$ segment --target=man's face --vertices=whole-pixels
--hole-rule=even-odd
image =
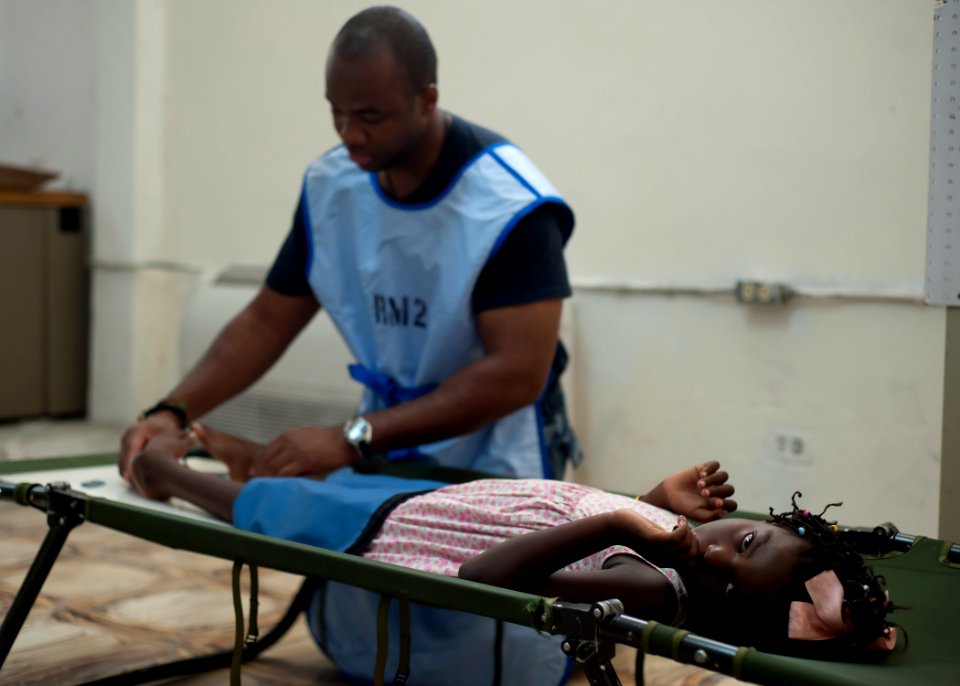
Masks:
[[[326,79],[326,96],[331,105],[335,129],[350,154],[351,160],[366,171],[380,171],[405,162],[415,150],[425,131],[435,103],[435,88],[428,88],[420,93],[413,93],[408,84],[405,70],[398,64],[392,51],[386,48],[368,57],[357,60],[346,60],[333,56],[328,61]]]

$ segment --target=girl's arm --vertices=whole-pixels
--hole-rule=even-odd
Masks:
[[[671,584],[660,572],[644,562],[628,555],[613,556],[601,570],[592,572],[562,571],[563,567],[613,545],[626,545],[655,563],[681,566],[698,554],[697,541],[684,519],[673,532],[664,531],[632,510],[618,510],[512,538],[488,550],[461,566],[459,576],[465,579],[542,595],[560,597],[575,602],[590,602],[618,597],[630,614],[669,622],[675,617],[677,608],[676,594]]]
[[[736,509],[738,504],[730,498],[734,493],[734,486],[727,481],[729,477],[726,471],[719,470],[720,464],[716,461],[710,461],[681,471],[669,476],[640,499],[645,502],[701,522],[711,521],[719,518]]]
[[[172,497],[180,498],[200,507],[218,518],[231,522],[233,503],[244,484],[217,475],[194,471],[181,463],[179,459],[193,443],[184,434],[174,435],[162,435],[152,440],[144,451],[135,456],[130,466],[132,484],[141,495],[154,500],[167,500]]]

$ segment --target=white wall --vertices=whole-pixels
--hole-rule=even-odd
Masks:
[[[944,311],[921,306],[929,135],[932,0],[724,0],[579,2],[572,0],[410,1],[405,6],[427,25],[439,50],[441,104],[505,134],[527,149],[572,201],[579,221],[567,255],[576,290],[577,408],[588,463],[576,477],[606,486],[644,485],[667,470],[714,456],[734,466],[744,506],[782,506],[793,487],[808,489],[812,504],[845,497],[845,520],[864,524],[892,518],[905,530],[936,530]],[[95,25],[100,33],[97,82],[103,95],[98,128],[98,249],[103,299],[126,303],[102,324],[96,346],[94,413],[119,417],[173,383],[175,346],[145,332],[172,332],[190,270],[207,272],[232,263],[267,264],[288,229],[303,166],[335,141],[322,91],[323,59],[333,34],[365,1],[96,1]],[[749,309],[722,293],[744,276],[785,281],[806,295],[782,309]],[[776,433],[797,434],[807,441],[803,460],[774,457]],[[134,322],[125,337],[109,336],[120,320]],[[1,0],[0,22],[11,6],[25,12],[23,2]],[[111,394],[121,376],[126,392]],[[123,135],[104,141],[108,129]]]
[[[3,0],[0,4],[0,162],[59,171],[59,178],[49,183],[49,188],[64,188],[88,191],[92,185],[95,156],[96,72],[96,52],[94,38],[94,16],[88,3],[79,3],[68,0]]]
[[[166,190],[169,176],[169,158],[167,16],[169,6],[161,0],[98,0],[84,4],[94,13],[97,51],[97,147],[94,188],[94,243],[92,261],[94,272],[90,408],[93,419],[126,423],[165,392],[178,372],[177,340],[182,303],[198,269],[190,255],[177,252]]]
[[[405,5],[429,28],[439,51],[441,103],[510,136],[540,163],[572,201],[581,224],[569,255],[576,279],[663,284],[727,284],[736,276],[775,274],[811,285],[837,285],[919,293],[924,245],[915,232],[925,219],[929,125],[932,3],[879,0],[788,2],[784,0],[693,0],[681,3],[611,1],[595,3],[543,1],[447,3],[423,0]],[[304,164],[335,141],[323,94],[322,69],[327,45],[342,22],[367,2],[240,3],[222,1],[170,3],[170,192],[181,254],[221,262],[225,237],[244,235],[234,259],[262,263],[286,229]]]
[[[943,310],[921,306],[800,300],[784,308],[755,310],[734,304],[731,296],[678,300],[662,296],[620,298],[586,293],[577,297],[579,427],[585,430],[590,458],[579,478],[612,489],[644,489],[658,474],[707,459],[718,459],[734,474],[739,501],[753,511],[785,507],[793,490],[802,490],[812,509],[828,502],[844,501],[843,520],[850,524],[871,525],[892,520],[905,531],[935,531],[939,474],[944,325]],[[801,438],[803,453],[781,450],[777,436]]]

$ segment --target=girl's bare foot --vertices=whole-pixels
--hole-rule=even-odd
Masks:
[[[245,482],[250,479],[250,468],[256,455],[263,450],[263,446],[255,442],[205,426],[196,422],[191,427],[194,434],[211,456],[227,465],[230,478],[237,481]]]
[[[130,483],[141,496],[153,500],[164,501],[169,499],[171,495],[160,479],[156,478],[157,464],[165,458],[154,453],[143,452],[135,455],[130,465],[131,478]]]
[[[170,465],[177,465],[190,448],[195,439],[186,431],[162,433],[151,440],[141,453],[135,454],[130,464],[130,481],[139,494],[147,498],[155,500],[167,500],[171,495],[168,484],[163,476],[169,469]]]

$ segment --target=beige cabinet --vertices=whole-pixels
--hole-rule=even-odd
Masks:
[[[86,197],[77,194],[0,192],[0,421],[39,416],[67,416],[84,414],[86,408],[89,314],[87,256]]]

